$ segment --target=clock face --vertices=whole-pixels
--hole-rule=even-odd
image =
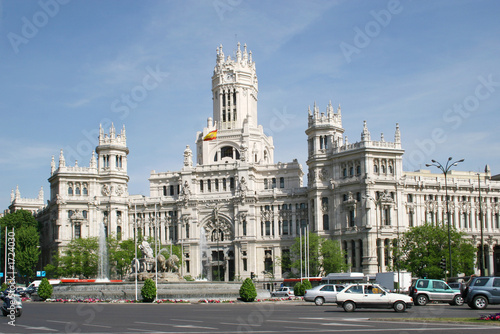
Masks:
[[[224,77],[225,79],[225,81],[233,81],[234,77],[234,74],[232,73],[226,73]]]

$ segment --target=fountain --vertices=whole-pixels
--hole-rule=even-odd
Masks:
[[[206,234],[205,230],[202,226],[200,229],[200,239],[199,243],[200,247],[200,276],[198,280],[207,280],[208,268],[207,269],[208,255],[208,248],[206,238]]]
[[[107,243],[106,239],[105,226],[103,221],[100,225],[99,240],[99,255],[98,274],[96,282],[109,282],[108,271],[108,260]]]

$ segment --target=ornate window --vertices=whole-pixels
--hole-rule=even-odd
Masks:
[[[329,230],[329,218],[328,214],[324,214],[323,217],[323,230]]]
[[[270,236],[271,234],[271,223],[270,221],[266,221],[265,224],[265,234],[266,236]]]
[[[80,237],[81,239],[81,225],[79,224],[75,224],[74,227],[75,234],[75,238],[79,239]]]
[[[350,209],[349,212],[349,216],[348,216],[349,218],[348,219],[349,227],[354,227],[355,225],[355,211],[354,209]]]

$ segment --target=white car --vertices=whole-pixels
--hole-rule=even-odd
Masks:
[[[345,287],[343,285],[335,284],[324,284],[305,291],[304,298],[305,301],[312,302],[319,306],[323,305],[325,303],[335,303],[337,300],[337,293]]]
[[[293,288],[289,287],[283,287],[278,290],[273,292],[271,292],[271,297],[287,297],[294,296],[294,293]]]
[[[343,307],[346,312],[351,312],[358,308],[392,308],[397,312],[403,312],[407,309],[413,307],[413,299],[407,295],[392,293],[389,292],[377,284],[364,283],[362,284],[351,284],[346,286],[346,288],[337,294],[337,307]]]

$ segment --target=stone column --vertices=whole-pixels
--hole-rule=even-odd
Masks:
[[[383,272],[385,271],[386,264],[385,263],[385,250],[386,252],[384,241],[381,237],[378,241],[379,242],[378,249],[379,247],[380,261],[380,271]]]
[[[360,242],[359,240],[355,240],[355,250],[356,267],[356,271],[361,271],[359,270],[361,267],[362,261],[362,257],[360,253]]]

